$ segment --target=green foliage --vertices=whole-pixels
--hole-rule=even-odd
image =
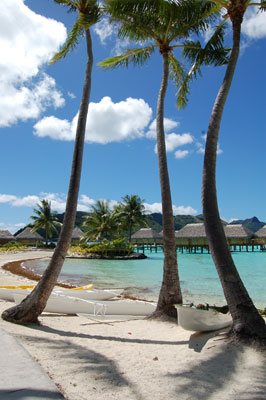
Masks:
[[[90,254],[94,254],[106,257],[125,256],[129,256],[132,252],[135,246],[130,243],[124,238],[119,238],[112,241],[105,240],[101,243],[87,245],[83,244],[76,246],[71,246],[69,250],[72,253],[77,253],[83,255]]]
[[[42,248],[53,249],[57,246],[53,243],[45,244],[39,241],[38,241],[36,245],[37,248]]]
[[[0,245],[0,253],[14,252],[22,250],[27,249],[27,246],[21,244],[13,241],[2,245]]]
[[[51,238],[53,232],[57,232],[58,227],[62,225],[57,221],[56,212],[52,211],[51,208],[51,202],[48,201],[44,199],[40,201],[40,202],[34,210],[33,210],[36,215],[29,217],[34,221],[33,224],[32,231],[35,232],[41,229],[44,229],[46,234],[46,244],[48,244],[48,237]]]

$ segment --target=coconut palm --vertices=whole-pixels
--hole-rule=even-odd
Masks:
[[[128,232],[128,239],[130,243],[131,241],[132,231],[133,227],[139,225],[143,226],[147,226],[146,214],[144,214],[145,208],[143,201],[138,195],[127,195],[122,198],[123,201],[116,206],[114,211],[120,221],[122,226],[122,230]]]
[[[56,212],[51,210],[51,202],[47,201],[48,200],[42,199],[38,205],[37,203],[37,208],[33,209],[33,210],[36,215],[29,217],[34,221],[31,231],[35,232],[41,229],[45,229],[45,235],[46,245],[48,245],[48,238],[52,237],[53,232],[58,233],[58,229],[57,228],[62,225],[61,224],[58,220],[56,216]]]
[[[60,272],[71,241],[71,236],[75,221],[81,173],[86,124],[90,95],[92,66],[93,62],[92,44],[90,32],[90,27],[98,21],[100,17],[100,10],[96,0],[53,0],[57,3],[67,7],[71,11],[77,11],[78,15],[77,19],[68,35],[67,39],[60,52],[55,55],[52,61],[54,62],[66,56],[69,51],[74,49],[82,37],[86,36],[87,61],[83,91],[79,112],[73,156],[71,173],[66,206],[65,214],[61,231],[56,248],[49,264],[42,278],[36,287],[26,299],[22,303],[3,312],[2,318],[11,322],[20,323],[26,323],[36,321],[38,317],[42,312],[52,291]]]
[[[264,321],[256,309],[245,288],[236,268],[229,250],[219,214],[218,204],[216,190],[216,156],[220,125],[226,100],[230,89],[238,58],[239,52],[241,33],[241,24],[248,5],[254,5],[248,0],[213,0],[218,4],[225,8],[227,12],[223,20],[229,19],[231,20],[233,32],[233,46],[229,61],[222,84],[216,98],[210,119],[207,136],[204,161],[202,185],[202,203],[206,232],[213,259],[221,281],[225,297],[229,307],[233,320],[233,324],[230,333],[236,340],[252,340],[266,345],[266,327]],[[260,3],[261,9],[266,9],[266,1]]]
[[[113,68],[117,66],[128,66],[131,62],[135,65],[142,65],[149,60],[153,52],[158,49],[163,61],[163,71],[157,104],[156,119],[157,145],[162,206],[164,258],[164,268],[163,279],[156,312],[153,316],[159,316],[163,314],[176,317],[176,311],[173,304],[182,302],[182,297],[178,273],[173,213],[165,144],[164,121],[164,103],[169,76],[178,89],[186,74],[184,66],[174,55],[174,50],[184,47],[187,38],[192,34],[197,34],[207,28],[209,22],[215,19],[213,12],[217,9],[206,2],[203,3],[195,0],[166,1],[162,0],[138,1],[130,1],[108,0],[106,2],[113,20],[120,22],[119,35],[121,39],[128,38],[146,46],[126,50],[124,54],[104,60],[99,65],[105,68]],[[219,46],[220,42],[209,42],[208,53],[212,55],[212,61],[218,65],[225,62],[225,53],[221,52],[215,57],[215,51]],[[186,96],[188,89],[187,85],[183,85],[184,90],[180,94],[178,99],[180,105],[184,105],[186,101]],[[199,49],[198,45],[189,43],[191,47]],[[217,36],[221,40],[221,32]]]
[[[98,200],[95,206],[92,206],[92,211],[89,215],[85,216],[85,220],[81,226],[86,230],[82,237],[82,240],[86,240],[96,241],[104,239],[110,240],[117,228],[116,220],[115,216],[110,209],[108,201],[102,200]]]

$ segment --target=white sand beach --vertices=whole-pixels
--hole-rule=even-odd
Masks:
[[[170,323],[146,320],[98,320],[75,316],[67,316],[43,313],[40,319],[41,325],[19,326],[0,319],[0,327],[15,337],[42,367],[56,384],[68,400],[107,399],[128,400],[208,400],[266,400],[266,355],[242,345],[232,344],[221,335],[217,336],[217,332],[201,334],[185,331],[174,322]],[[34,251],[6,255],[0,254],[0,266],[10,261],[47,257],[48,253]],[[0,285],[20,284],[29,280],[14,275],[0,268]],[[13,304],[0,301],[0,313]]]

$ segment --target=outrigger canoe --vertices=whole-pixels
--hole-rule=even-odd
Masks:
[[[134,300],[120,300],[98,301],[91,301],[69,296],[65,296],[61,294],[52,293],[48,300],[45,310],[45,312],[69,314],[84,314],[92,316],[101,316],[110,315],[114,316],[118,315],[137,316],[147,316],[156,310],[156,303]],[[21,302],[27,295],[27,293],[22,293],[19,291],[13,293],[14,299],[17,304]]]
[[[115,289],[111,290],[105,289],[93,289],[93,284],[71,289],[65,289],[56,287],[53,291],[53,293],[57,293],[66,296],[70,296],[79,298],[87,300],[107,300],[118,296],[123,293],[123,289]],[[31,286],[22,285],[18,286],[0,286],[0,299],[8,301],[14,301],[13,294],[18,292],[29,294],[34,287],[35,286]]]
[[[178,323],[183,329],[191,331],[212,331],[221,329],[230,326],[232,323],[232,318],[229,313],[225,314],[218,312],[214,310],[202,310],[193,308],[189,306],[184,306],[174,305],[178,313]]]

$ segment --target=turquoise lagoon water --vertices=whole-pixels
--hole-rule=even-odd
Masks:
[[[99,260],[67,259],[64,264],[60,278],[61,281],[78,285],[83,285],[89,283],[93,283],[96,288],[125,288],[125,294],[141,298],[157,300],[162,280],[163,266],[163,252],[153,253],[146,252],[148,258],[143,260]],[[179,274],[184,302],[205,302],[219,304],[224,304],[225,300],[218,276],[210,254],[196,254],[178,253],[178,260]],[[253,301],[257,307],[262,308],[266,307],[266,253],[256,251],[254,252],[236,252],[232,254],[240,275]],[[48,260],[38,260],[38,262],[26,262],[25,266],[40,274],[42,273],[48,264]]]

